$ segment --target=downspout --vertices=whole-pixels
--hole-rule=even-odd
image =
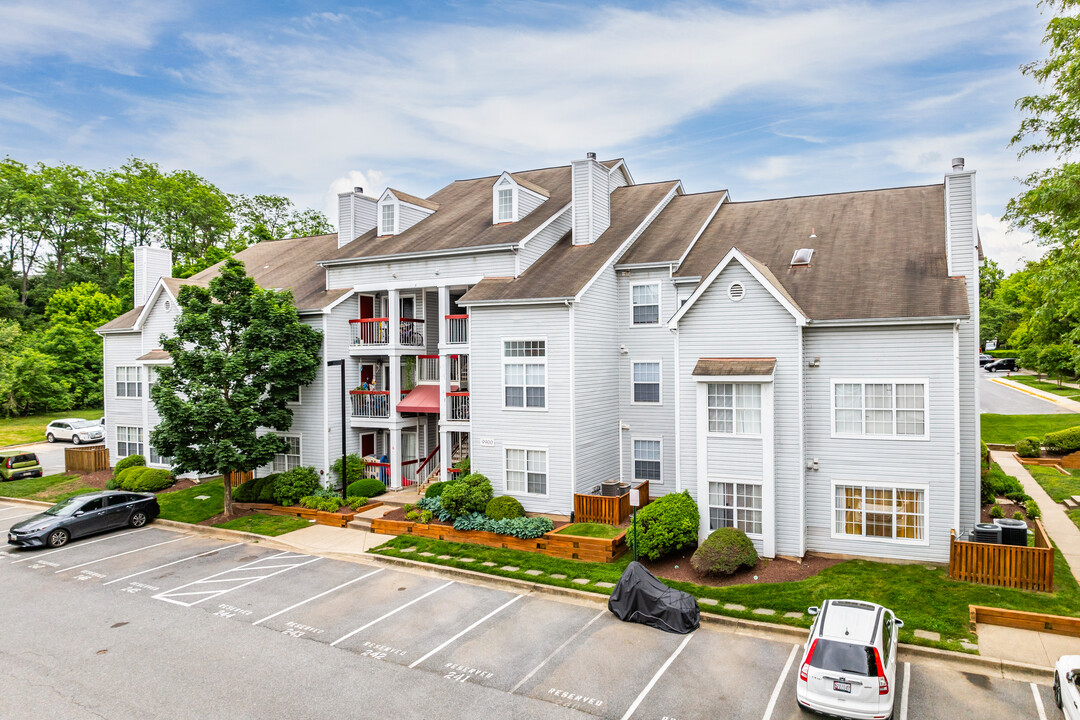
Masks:
[[[953,342],[953,403],[954,445],[954,516],[953,527],[958,537],[960,533],[961,481],[961,446],[960,423],[960,355],[959,322],[954,323]]]
[[[569,357],[570,381],[569,385],[570,395],[570,501],[569,506],[572,512],[574,505],[574,496],[576,492],[576,431],[575,412],[576,404],[575,381],[575,356],[574,305],[568,300],[564,300],[564,304],[568,307],[569,329]]]
[[[329,450],[330,436],[332,429],[329,424],[329,405],[331,395],[329,373],[327,368],[328,352],[327,315],[324,314],[322,320],[323,339],[322,344],[322,361],[321,370],[324,376],[323,415],[323,425],[326,429],[324,436],[324,463],[328,478],[330,473]],[[340,400],[345,403],[345,397]]]
[[[680,338],[677,326],[672,331],[674,338],[674,366],[675,418],[675,480],[676,484],[675,493],[682,492],[681,479],[682,471],[681,426],[682,419],[680,410],[681,404],[681,389],[680,382],[681,374],[680,351]]]
[[[799,514],[800,522],[799,545],[799,557],[804,557],[806,553],[806,459],[805,436],[805,411],[804,378],[807,367],[804,358],[805,351],[804,338],[804,326],[796,324],[798,329],[798,367],[799,376],[798,387],[799,409],[798,415],[799,427],[799,477],[800,481],[799,496]]]

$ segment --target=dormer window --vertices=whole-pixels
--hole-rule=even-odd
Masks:
[[[511,188],[502,188],[497,191],[496,223],[500,223],[514,221],[514,190]]]
[[[492,187],[492,223],[496,225],[505,223],[516,222],[527,216],[540,205],[550,197],[548,191],[521,177],[505,172],[495,182]]]
[[[396,216],[396,206],[391,202],[385,202],[381,205],[379,235],[388,235],[395,234]]]

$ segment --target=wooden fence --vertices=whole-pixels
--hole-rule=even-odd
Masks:
[[[988,585],[1049,592],[1053,591],[1054,550],[1049,543],[1044,529],[1039,521],[1035,521],[1035,537],[1036,547],[1026,547],[962,541],[956,539],[955,532],[951,533],[949,575],[953,579]]]
[[[107,446],[100,445],[98,446],[65,448],[65,472],[89,473],[110,468],[109,453]]]
[[[230,488],[235,488],[243,483],[253,479],[253,471],[241,472],[237,471],[233,471],[226,474],[226,476],[230,483]]]
[[[574,518],[576,522],[594,522],[615,525],[621,524],[631,513],[630,496],[628,492],[618,496],[610,496],[579,494],[574,494]],[[648,481],[643,481],[635,488],[639,490],[641,507],[645,506],[650,502]]]

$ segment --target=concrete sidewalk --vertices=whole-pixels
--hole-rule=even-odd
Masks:
[[[1042,522],[1049,536],[1056,544],[1068,563],[1074,577],[1080,582],[1080,530],[1067,515],[1062,505],[1056,503],[1034,479],[1023,465],[1016,460],[1012,453],[1001,451],[991,451],[992,460],[998,463],[1006,474],[1016,477],[1021,483],[1025,492],[1035,500],[1042,512]]]
[[[1000,658],[1045,667],[1053,667],[1060,656],[1080,654],[1080,638],[1055,634],[980,623],[977,630],[979,651],[983,656]]]
[[[1021,383],[1016,382],[1005,377],[995,377],[990,380],[995,383],[1059,405],[1064,408],[1080,413],[1080,402],[1049,392],[1030,387]]]
[[[362,554],[373,548],[386,542],[395,536],[315,524],[311,526],[275,537],[275,541],[295,548],[301,552],[309,554],[331,553],[342,554]]]

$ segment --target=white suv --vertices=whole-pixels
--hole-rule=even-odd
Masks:
[[[1056,705],[1060,708],[1067,720],[1080,720],[1080,656],[1076,655],[1060,657],[1055,667],[1054,684],[1054,697]]]
[[[820,608],[812,607],[807,610],[815,619],[805,645],[797,683],[797,700],[800,707],[835,716],[860,720],[883,720],[892,718],[895,690],[897,635],[903,624],[891,611],[877,604],[854,600],[827,600]]]
[[[51,443],[57,440],[70,440],[73,444],[90,443],[104,440],[105,434],[104,427],[96,421],[75,418],[53,420],[46,428],[46,440]]]

